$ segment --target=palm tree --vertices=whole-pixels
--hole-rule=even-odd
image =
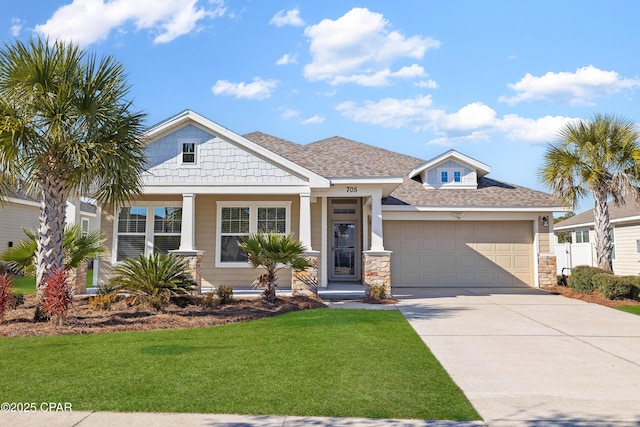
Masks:
[[[637,203],[640,199],[640,147],[638,129],[635,123],[623,118],[606,115],[594,115],[591,120],[583,120],[569,123],[559,132],[559,143],[548,147],[540,173],[541,180],[552,189],[554,196],[567,204],[575,208],[582,197],[591,194],[594,199],[594,219],[596,243],[596,252],[598,267],[612,271],[612,251],[609,213],[607,203],[611,198],[616,205],[623,205],[629,198]]]
[[[65,258],[64,270],[71,270],[79,267],[84,263],[101,255],[104,251],[102,244],[107,237],[100,230],[93,231],[83,234],[81,228],[78,224],[73,224],[66,228],[64,234],[64,244]],[[35,272],[35,257],[37,250],[37,237],[35,232],[30,229],[22,229],[27,237],[13,247],[6,249],[0,256],[0,260],[4,261],[14,270],[26,275],[32,276]]]
[[[72,43],[35,38],[26,43],[18,41],[5,45],[0,51],[0,184],[0,198],[21,182],[30,182],[29,191],[41,199],[41,212],[37,231],[36,276],[39,298],[45,280],[51,272],[64,268],[65,253],[63,249],[66,204],[69,197],[86,195],[109,207],[129,200],[139,192],[145,162],[144,147],[141,141],[144,114],[132,111],[131,101],[127,100],[129,88],[126,82],[123,66],[110,56],[99,58]]]
[[[254,268],[261,267],[265,269],[266,273],[261,275],[256,279],[255,283],[264,288],[264,296],[267,301],[272,302],[276,301],[276,290],[277,273],[281,268],[289,267],[296,271],[301,271],[309,268],[311,264],[308,259],[304,257],[305,247],[302,243],[293,239],[292,235],[286,235],[258,233],[253,233],[245,236],[241,236],[238,244],[241,250],[247,253],[249,261]]]

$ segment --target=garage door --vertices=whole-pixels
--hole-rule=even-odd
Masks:
[[[467,221],[385,221],[383,230],[385,249],[393,251],[391,266],[391,282],[394,287],[483,286],[496,286],[533,285],[533,234],[531,221]]]

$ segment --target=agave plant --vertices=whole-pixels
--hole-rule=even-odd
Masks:
[[[131,293],[130,301],[134,303],[139,302],[146,302],[154,308],[160,310],[168,304],[170,296],[176,294],[184,294],[191,290],[195,283],[188,269],[187,261],[172,254],[155,253],[149,256],[140,255],[136,258],[125,259],[114,271],[115,277],[111,280],[110,285],[117,286],[120,291]]]
[[[266,273],[259,275],[254,284],[260,287],[264,288],[264,296],[267,301],[272,302],[276,301],[276,290],[277,272],[281,269],[287,267],[291,268],[295,271],[301,271],[310,267],[311,265],[308,259],[303,256],[305,249],[304,245],[298,241],[294,240],[291,234],[287,235],[257,233],[253,233],[246,236],[242,236],[238,244],[241,249],[247,253],[249,261],[254,268],[263,267],[266,271]]]

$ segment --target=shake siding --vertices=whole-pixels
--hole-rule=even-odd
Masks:
[[[0,253],[5,251],[8,246],[8,242],[13,242],[14,246],[26,237],[22,228],[28,228],[36,230],[38,226],[38,221],[40,212],[38,207],[19,204],[10,202],[6,202],[0,206]]]
[[[640,275],[640,253],[637,252],[637,247],[636,240],[640,240],[640,224],[632,225],[615,225],[615,240],[616,260],[613,261],[613,269],[616,275],[631,275],[636,276]]]

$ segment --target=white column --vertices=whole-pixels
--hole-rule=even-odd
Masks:
[[[328,239],[329,235],[328,224],[328,197],[321,197],[321,246],[320,269],[320,287],[326,288],[328,285],[328,270],[329,260]]]
[[[308,251],[312,250],[311,241],[311,220],[310,197],[310,193],[301,193],[300,196],[300,203],[299,234],[299,241],[305,246]]]
[[[379,191],[371,195],[371,242],[370,240],[371,247],[370,251],[384,251],[383,238],[382,213],[381,192]]]
[[[179,251],[195,251],[195,194],[183,194],[182,216],[181,235],[180,246]]]

